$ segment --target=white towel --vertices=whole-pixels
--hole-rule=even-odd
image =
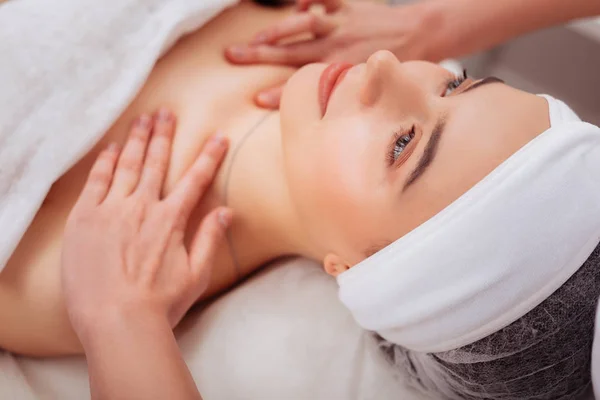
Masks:
[[[182,35],[201,26],[236,0],[123,0],[106,2],[95,0],[11,0],[0,4],[0,228],[0,272],[35,215],[52,184],[94,146],[134,97],[145,81],[157,59]]]

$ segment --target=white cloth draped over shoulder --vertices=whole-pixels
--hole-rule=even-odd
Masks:
[[[3,231],[0,240],[0,267],[1,271],[35,215],[53,182],[92,148],[134,97],[145,81],[157,59],[182,35],[201,26],[237,0],[121,0],[108,3],[96,0],[11,0],[0,3],[0,222]]]

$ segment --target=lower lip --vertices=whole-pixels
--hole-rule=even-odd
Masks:
[[[318,90],[318,97],[322,115],[326,115],[325,114],[329,100],[335,88],[342,80],[346,74],[353,65],[348,63],[335,63],[328,66],[321,75]]]

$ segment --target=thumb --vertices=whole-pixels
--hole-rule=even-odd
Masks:
[[[258,93],[255,97],[255,102],[259,107],[269,109],[278,109],[280,104],[281,97],[283,90],[283,84],[264,90]]]
[[[224,207],[219,207],[207,215],[202,222],[192,241],[189,255],[191,268],[195,275],[200,279],[204,279],[206,273],[210,273],[214,263],[216,253],[225,236],[226,231],[231,223],[233,214],[231,209]],[[199,284],[208,284],[208,275],[206,275],[206,282],[199,282]]]

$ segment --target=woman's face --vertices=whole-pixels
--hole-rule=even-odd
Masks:
[[[462,79],[435,64],[424,62],[399,62],[391,52],[381,51],[372,55],[366,63],[349,68],[339,65],[312,64],[301,69],[288,81],[282,98],[281,113],[285,167],[290,192],[300,220],[317,252],[325,258],[325,268],[332,274],[340,273],[420,225],[454,201],[522,146],[549,127],[548,108],[544,99],[516,90],[494,80],[481,82]],[[340,70],[347,70],[338,78]]]

